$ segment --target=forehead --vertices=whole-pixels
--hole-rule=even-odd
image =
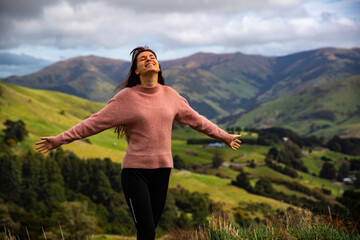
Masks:
[[[145,52],[141,52],[138,56],[138,60],[139,59],[142,57],[155,56],[156,58],[155,54],[149,51],[143,51]]]

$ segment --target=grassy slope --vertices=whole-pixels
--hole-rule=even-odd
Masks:
[[[2,90],[2,94],[0,100],[1,113],[0,118],[1,124],[7,119],[15,121],[20,119],[24,121],[29,132],[29,136],[26,139],[27,148],[33,147],[36,141],[42,136],[54,136],[68,129],[102,108],[105,104],[96,103],[76,97],[56,92],[29,89],[0,82],[0,86]],[[81,157],[97,157],[99,158],[110,157],[113,161],[120,162],[124,154],[126,143],[124,140],[117,140],[115,135],[110,129],[99,134],[88,138],[92,144],[88,144],[83,141],[77,141],[71,144],[62,146],[64,149],[71,150]],[[0,124],[1,130],[5,126]],[[64,110],[64,114],[60,113]]]
[[[40,136],[55,135],[69,128],[102,108],[104,104],[95,103],[79,98],[55,92],[29,89],[0,82],[2,93],[0,97],[0,106],[1,110],[0,121],[3,122],[7,119],[16,120],[21,119],[25,122],[30,134],[24,143],[17,147],[21,149],[32,148]],[[239,202],[264,202],[275,208],[282,208],[287,205],[275,200],[247,193],[243,190],[230,185],[231,179],[235,179],[238,172],[222,165],[219,169],[230,178],[224,179],[213,176],[181,172],[174,169],[170,182],[170,187],[174,187],[179,184],[192,191],[207,192],[214,201],[226,202],[225,209],[230,210],[234,207],[238,206]],[[83,141],[77,141],[63,147],[70,150],[82,157],[110,157],[113,161],[120,162],[123,156],[127,143],[123,140],[117,140],[115,134],[108,130],[89,138],[92,144],[88,144]],[[256,168],[244,167],[245,171],[250,174],[252,184],[262,176],[273,176],[289,180],[294,180],[289,177],[278,173],[263,165],[264,159],[269,147],[264,146],[242,145],[241,149],[235,152],[229,148],[218,149],[226,161],[246,165],[247,161],[254,159],[257,164]],[[172,145],[173,155],[178,154],[188,163],[196,163],[210,165],[214,150],[205,148],[200,145],[186,145],[186,138],[203,138],[207,136],[186,127],[178,129],[173,132],[173,141]],[[326,156],[332,159],[339,166],[338,160],[345,157],[352,158],[343,154],[330,152],[314,152],[304,157],[304,161],[309,170],[310,174],[300,173],[300,177],[296,179],[308,187],[324,187],[333,190],[333,198],[341,193],[341,187],[328,181],[311,175],[311,173],[319,174],[322,165],[321,156]],[[277,190],[303,197],[301,193],[289,190],[281,186],[274,186]],[[196,152],[198,156],[190,156],[187,151]],[[216,174],[218,170],[209,170],[209,174]],[[241,134],[245,136],[249,134],[245,133]],[[64,110],[64,114],[59,113]]]
[[[236,125],[241,126],[247,126],[251,125],[262,126],[278,126],[290,128],[301,134],[307,134],[312,127],[314,130],[313,134],[328,136],[338,135],[360,137],[360,116],[358,106],[360,99],[360,76],[356,76],[332,83],[323,85],[319,87],[307,89],[273,101],[263,104],[239,118]],[[320,119],[310,115],[321,111],[327,111],[333,114],[334,119]],[[328,128],[321,128],[325,125],[328,125]]]
[[[305,151],[303,159],[305,164],[309,168],[309,173],[305,173],[299,172],[299,177],[295,179],[277,172],[264,165],[264,158],[270,147],[265,146],[246,145],[242,145],[240,151],[235,152],[227,148],[219,149],[226,162],[231,163],[239,163],[244,167],[244,171],[250,175],[251,184],[255,186],[256,181],[260,178],[266,176],[280,178],[289,181],[296,181],[310,188],[325,188],[331,190],[332,194],[329,198],[334,202],[336,197],[342,195],[343,189],[340,184],[324,179],[312,175],[313,172],[318,175],[321,169],[323,162],[319,157],[324,156],[332,159],[336,167],[339,168],[339,161],[345,158],[353,158],[353,156],[323,150],[319,151],[314,151],[310,154]],[[285,208],[275,200],[262,197],[248,193],[244,190],[230,185],[231,180],[235,178],[240,173],[222,165],[219,170],[208,170],[208,174],[214,175],[220,171],[226,174],[231,179],[222,179],[218,177],[174,170],[170,182],[170,187],[175,187],[179,184],[193,191],[208,193],[211,199],[215,201],[221,201],[226,202],[225,209],[229,211],[238,205],[244,208],[248,202],[257,203],[265,203],[270,205],[274,209]],[[190,129],[186,129],[182,131],[175,131],[173,135],[174,139],[182,139],[173,141],[173,154],[178,154],[188,163],[198,163],[210,165],[214,150],[205,148],[200,145],[187,145],[184,139],[190,136],[193,138],[203,138],[204,136]],[[314,200],[314,198],[297,191],[291,190],[283,186],[274,184],[274,190],[283,192],[286,194],[309,198]],[[247,161],[254,159],[257,165],[255,169],[246,166]],[[184,152],[189,150],[198,154],[198,156],[190,156]],[[262,217],[260,212],[251,215],[253,217]]]
[[[258,195],[248,193],[248,192],[240,188],[233,186],[230,179],[222,179],[215,176],[206,175],[193,173],[184,171],[173,170],[170,180],[169,187],[175,187],[179,184],[187,189],[191,191],[195,191],[209,194],[209,196],[213,201],[218,202],[225,203],[224,208],[227,211],[231,211],[232,208],[238,207],[240,202],[257,203],[266,203],[272,206],[273,209],[279,209],[284,210],[291,205],[285,203],[268,198],[263,197]],[[260,214],[259,217],[263,217]]]

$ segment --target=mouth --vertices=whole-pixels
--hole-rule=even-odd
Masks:
[[[148,63],[144,66],[147,67],[151,65],[154,66],[155,64],[151,62],[149,63]]]

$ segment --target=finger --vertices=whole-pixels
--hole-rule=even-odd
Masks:
[[[43,145],[39,146],[34,149],[38,150],[43,148]]]
[[[41,149],[37,149],[37,150],[40,154],[43,150]]]
[[[41,148],[43,149],[39,149],[38,152],[45,154],[43,153],[45,152],[49,149],[45,148]]]
[[[37,147],[36,150],[41,151],[46,150],[44,149],[48,149],[44,146],[40,146],[42,147]]]
[[[38,145],[37,148],[48,145],[45,143],[47,142],[43,143],[35,144]]]
[[[41,140],[48,140],[50,138],[48,137],[40,137]]]
[[[38,151],[42,148],[40,147],[39,147],[34,148]]]
[[[43,151],[45,150],[39,150],[38,152],[43,154]]]
[[[233,140],[238,143],[241,143],[241,140],[237,139]]]
[[[43,144],[47,141],[43,140],[45,141],[40,141],[35,143],[35,145]]]
[[[234,135],[233,134],[234,138],[238,138],[242,136],[240,135]]]

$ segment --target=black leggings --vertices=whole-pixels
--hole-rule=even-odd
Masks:
[[[124,168],[121,175],[123,191],[137,229],[137,239],[140,240],[151,240],[155,239],[155,229],[159,221],[161,215],[163,211],[166,200],[169,179],[171,168],[146,169]]]

